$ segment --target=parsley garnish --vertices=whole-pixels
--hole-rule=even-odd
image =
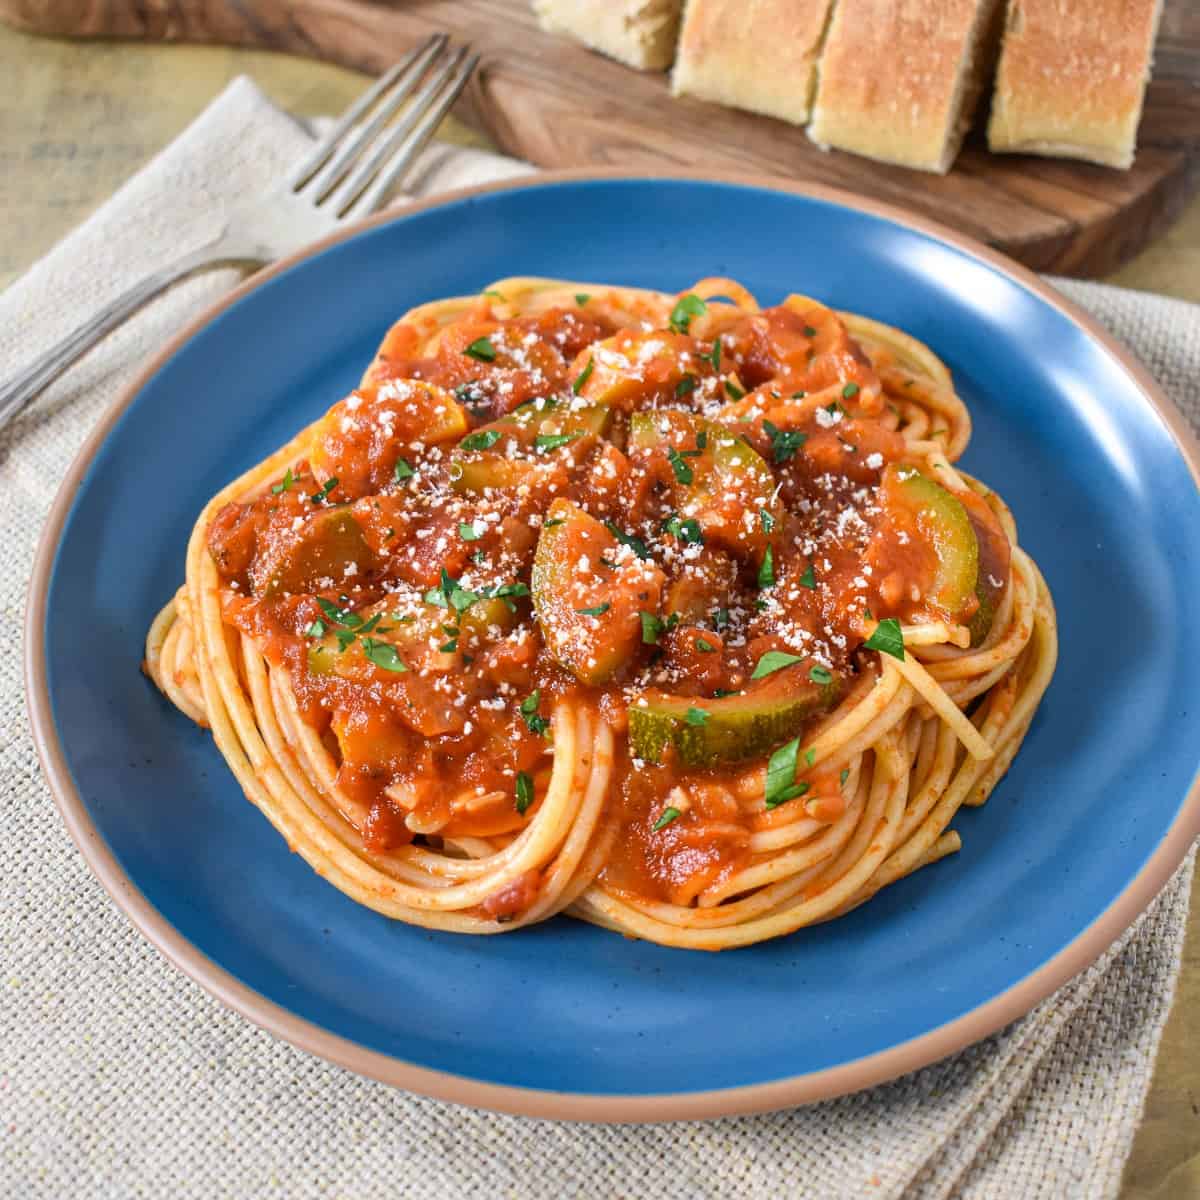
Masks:
[[[572,383],[572,391],[575,395],[579,395],[592,373],[594,368],[594,358],[590,357],[586,365]]]
[[[694,474],[691,467],[685,460],[685,456],[672,446],[668,451],[668,460],[673,470],[677,482],[683,485],[689,485],[693,482]]]
[[[905,655],[902,631],[899,621],[895,618],[887,618],[880,621],[871,636],[864,643],[865,648],[888,654],[903,662]]]
[[[815,759],[815,753],[814,749],[810,748],[805,752],[803,757],[807,766],[811,767],[814,763]]]
[[[694,294],[690,293],[681,297],[674,306],[669,318],[669,323],[672,330],[677,333],[687,333],[691,322],[694,318],[703,314],[707,311],[707,305],[702,299]]]
[[[471,542],[479,540],[482,535],[476,528],[473,522],[460,522],[458,526],[458,532],[463,541]]]
[[[858,384],[854,382],[849,382],[842,388],[842,396],[846,399],[851,399],[858,394],[860,388]]]
[[[712,652],[716,649],[712,644],[703,638],[697,637],[694,642],[696,649],[702,652]]]
[[[737,401],[743,398],[746,393],[730,380],[726,379],[724,385],[726,392],[733,401]]]
[[[657,644],[660,634],[665,631],[666,625],[657,615],[643,611],[639,613],[642,629],[642,643],[652,645]]]
[[[721,341],[719,337],[714,339],[709,361],[711,362],[714,372],[720,371],[721,353]]]
[[[281,482],[276,484],[271,487],[271,492],[277,495],[290,489],[294,481],[294,474],[289,466]]]
[[[611,608],[611,604],[608,601],[595,606],[575,610],[577,614],[595,617],[601,616]]]
[[[685,544],[703,544],[703,534],[698,521],[694,517],[681,522],[677,514],[673,514],[664,524],[663,528]]]
[[[413,467],[403,458],[398,458],[394,467],[394,479],[399,482],[412,477],[415,473]]]
[[[318,597],[317,602],[325,616],[331,623],[345,628],[358,629],[363,625],[362,618],[350,609],[340,609],[331,602],[322,597]]]
[[[774,571],[772,547],[768,546],[765,553],[757,575],[757,583],[760,590],[772,587],[776,583]]]
[[[463,354],[478,361],[490,363],[496,359],[497,353],[495,347],[487,336],[479,337],[464,349]]]
[[[659,831],[677,819],[681,814],[679,809],[672,806],[667,806],[653,825],[653,831]]]
[[[757,680],[796,663],[803,661],[803,657],[780,651],[767,651],[759,660],[751,676],[751,680]]]
[[[457,651],[458,647],[457,635],[438,648],[440,653],[453,653]]]
[[[739,694],[738,690],[734,689],[728,689],[718,688],[714,690],[714,698],[722,698]]]
[[[714,629],[719,632],[725,629],[730,623],[730,617],[729,610],[721,608],[716,610],[713,620]]]
[[[337,477],[331,476],[320,490],[310,496],[310,501],[314,504],[323,503],[328,497],[333,489],[338,485],[339,481]]]
[[[771,513],[765,509],[760,509],[760,519],[762,530],[765,534],[770,534],[773,530],[775,526],[775,519]]]
[[[771,755],[768,765],[765,789],[765,807],[770,810],[805,794],[812,787],[807,781],[795,782],[795,776],[799,746],[799,737],[778,749]]]
[[[585,293],[577,293],[574,298],[577,304],[582,307],[586,305],[590,298],[590,295]]]
[[[685,715],[685,720],[687,724],[697,726],[703,726],[709,718],[710,714],[708,711],[695,707],[689,707]]]
[[[543,521],[542,528],[547,529],[556,527],[565,523],[565,519],[558,518],[560,519],[551,519]]]
[[[697,386],[697,380],[695,376],[691,374],[684,374],[677,384],[674,390],[675,399],[681,399],[694,391]]]
[[[823,686],[830,684],[833,679],[832,673],[827,669],[819,665],[814,665],[810,668],[809,677],[814,683]]]
[[[811,560],[798,581],[800,586],[809,589],[815,589],[816,585],[815,574]]]
[[[812,338],[816,336],[817,330],[810,325],[806,325],[803,331],[805,338]]]
[[[533,781],[528,773],[522,771],[517,774],[515,786],[515,805],[517,813],[522,815],[526,812],[533,800]]]
[[[768,435],[771,441],[774,462],[778,464],[791,459],[799,448],[803,446],[807,439],[807,434],[796,431],[782,431],[770,421],[763,420],[763,429]]]
[[[364,654],[375,666],[388,671],[399,673],[408,671],[408,667],[400,659],[395,647],[389,643],[365,636],[360,642]]]
[[[487,450],[500,440],[502,435],[500,431],[494,430],[479,430],[464,437],[459,444],[460,448],[469,451],[478,451]]]
[[[536,689],[520,703],[519,710],[522,718],[532,733],[543,736],[551,724],[547,719],[539,715],[538,710],[540,703],[540,689]]]
[[[534,444],[536,449],[544,451],[551,451],[569,444],[583,436],[583,432],[576,432],[565,434],[559,434],[537,435]]]
[[[610,521],[605,521],[605,527],[620,545],[630,547],[639,559],[645,560],[649,558],[649,551],[644,541],[638,537],[626,534]],[[544,528],[547,523],[543,522]]]
[[[843,787],[850,773],[850,767],[844,767],[841,771],[839,777],[839,783]]]
[[[325,635],[326,627],[322,620],[318,618],[311,623],[304,631],[305,636],[312,638],[321,638]]]

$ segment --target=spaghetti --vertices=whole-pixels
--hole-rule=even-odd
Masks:
[[[714,950],[758,942],[849,911],[889,884],[960,848],[950,824],[960,806],[983,804],[1018,750],[1055,667],[1057,630],[1050,594],[998,495],[953,466],[969,441],[970,419],[945,367],[925,345],[892,328],[796,295],[764,310],[738,282],[707,278],[682,295],[515,277],[474,296],[421,305],[393,325],[359,387],[289,443],[221,491],[201,512],[188,545],[186,581],[149,629],[145,669],[170,701],[211,733],[246,795],[316,871],[358,902],[406,923],[466,933],[507,932],[562,912],[659,944]]]

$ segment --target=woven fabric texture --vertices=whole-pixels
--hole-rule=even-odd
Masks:
[[[222,1197],[470,1198],[655,1197],[1045,1197],[1114,1195],[1141,1111],[1179,968],[1192,867],[1190,858],[1145,915],[1099,963],[1008,1029],[942,1063],[865,1093],[808,1108],[765,1116],[647,1127],[590,1127],[488,1114],[416,1097],[352,1075],[283,1044],[226,1009],[175,970],[135,932],[88,871],[64,830],[40,773],[24,709],[19,631],[36,539],[62,473],[90,428],[147,354],[235,283],[234,274],[219,271],[180,286],[123,327],[0,436],[0,1141],[0,1197],[165,1197],[206,1200]],[[294,162],[310,135],[242,79],[231,86],[192,127],[0,299],[0,377],[6,377],[140,274],[213,233],[224,208]],[[1193,422],[1200,422],[1200,308],[1077,282],[1062,287],[1134,348]],[[527,170],[511,161],[441,146],[426,153],[416,190],[422,194]]]

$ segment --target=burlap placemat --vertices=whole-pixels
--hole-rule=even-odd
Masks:
[[[24,711],[19,633],[34,544],[60,477],[88,430],[149,352],[230,287],[237,277],[222,271],[182,285],[120,330],[0,437],[0,722],[0,1194],[30,1197],[308,1197],[625,1197],[1046,1197],[1114,1195],[1139,1117],[1179,968],[1191,875],[1190,859],[1138,924],[1094,967],[1004,1032],[942,1063],[863,1094],[776,1115],[649,1127],[589,1127],[481,1113],[409,1095],[324,1063],[273,1039],[222,1006],[173,969],[133,930],[89,873],[59,820],[39,770]],[[207,238],[224,208],[296,159],[308,135],[243,79],[230,87],[191,128],[0,299],[0,378],[10,374],[139,274]],[[1132,346],[1194,422],[1200,417],[1200,309],[1163,299],[1073,282],[1062,286]],[[427,155],[417,191],[427,193],[527,169],[481,153],[437,147]]]

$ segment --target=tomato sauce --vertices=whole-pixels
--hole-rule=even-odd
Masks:
[[[539,810],[553,765],[550,717],[561,696],[590,702],[616,731],[620,750],[604,818],[616,831],[603,879],[609,887],[645,898],[689,905],[749,861],[752,833],[796,817],[793,808],[764,806],[765,747],[698,766],[682,761],[679,740],[641,757],[629,710],[651,694],[689,705],[687,719],[738,728],[739,715],[716,714],[723,700],[758,697],[778,662],[804,688],[848,689],[864,673],[860,644],[876,618],[969,620],[983,603],[947,570],[939,539],[881,485],[906,451],[872,364],[833,312],[794,297],[785,306],[728,318],[707,338],[688,330],[619,329],[602,313],[556,308],[533,317],[501,319],[486,301],[456,325],[399,325],[390,333],[371,379],[315,425],[307,455],[262,493],[219,511],[208,530],[208,546],[221,577],[225,618],[289,676],[302,718],[317,730],[338,764],[338,792],[356,813],[367,848],[385,852],[421,838],[502,837],[518,832]],[[1001,587],[1008,579],[1008,546],[986,504],[973,497],[965,505],[984,573]],[[837,776],[809,773],[800,806],[820,820],[834,820],[844,805]],[[510,919],[535,901],[540,880],[533,872],[482,906],[496,920]]]

